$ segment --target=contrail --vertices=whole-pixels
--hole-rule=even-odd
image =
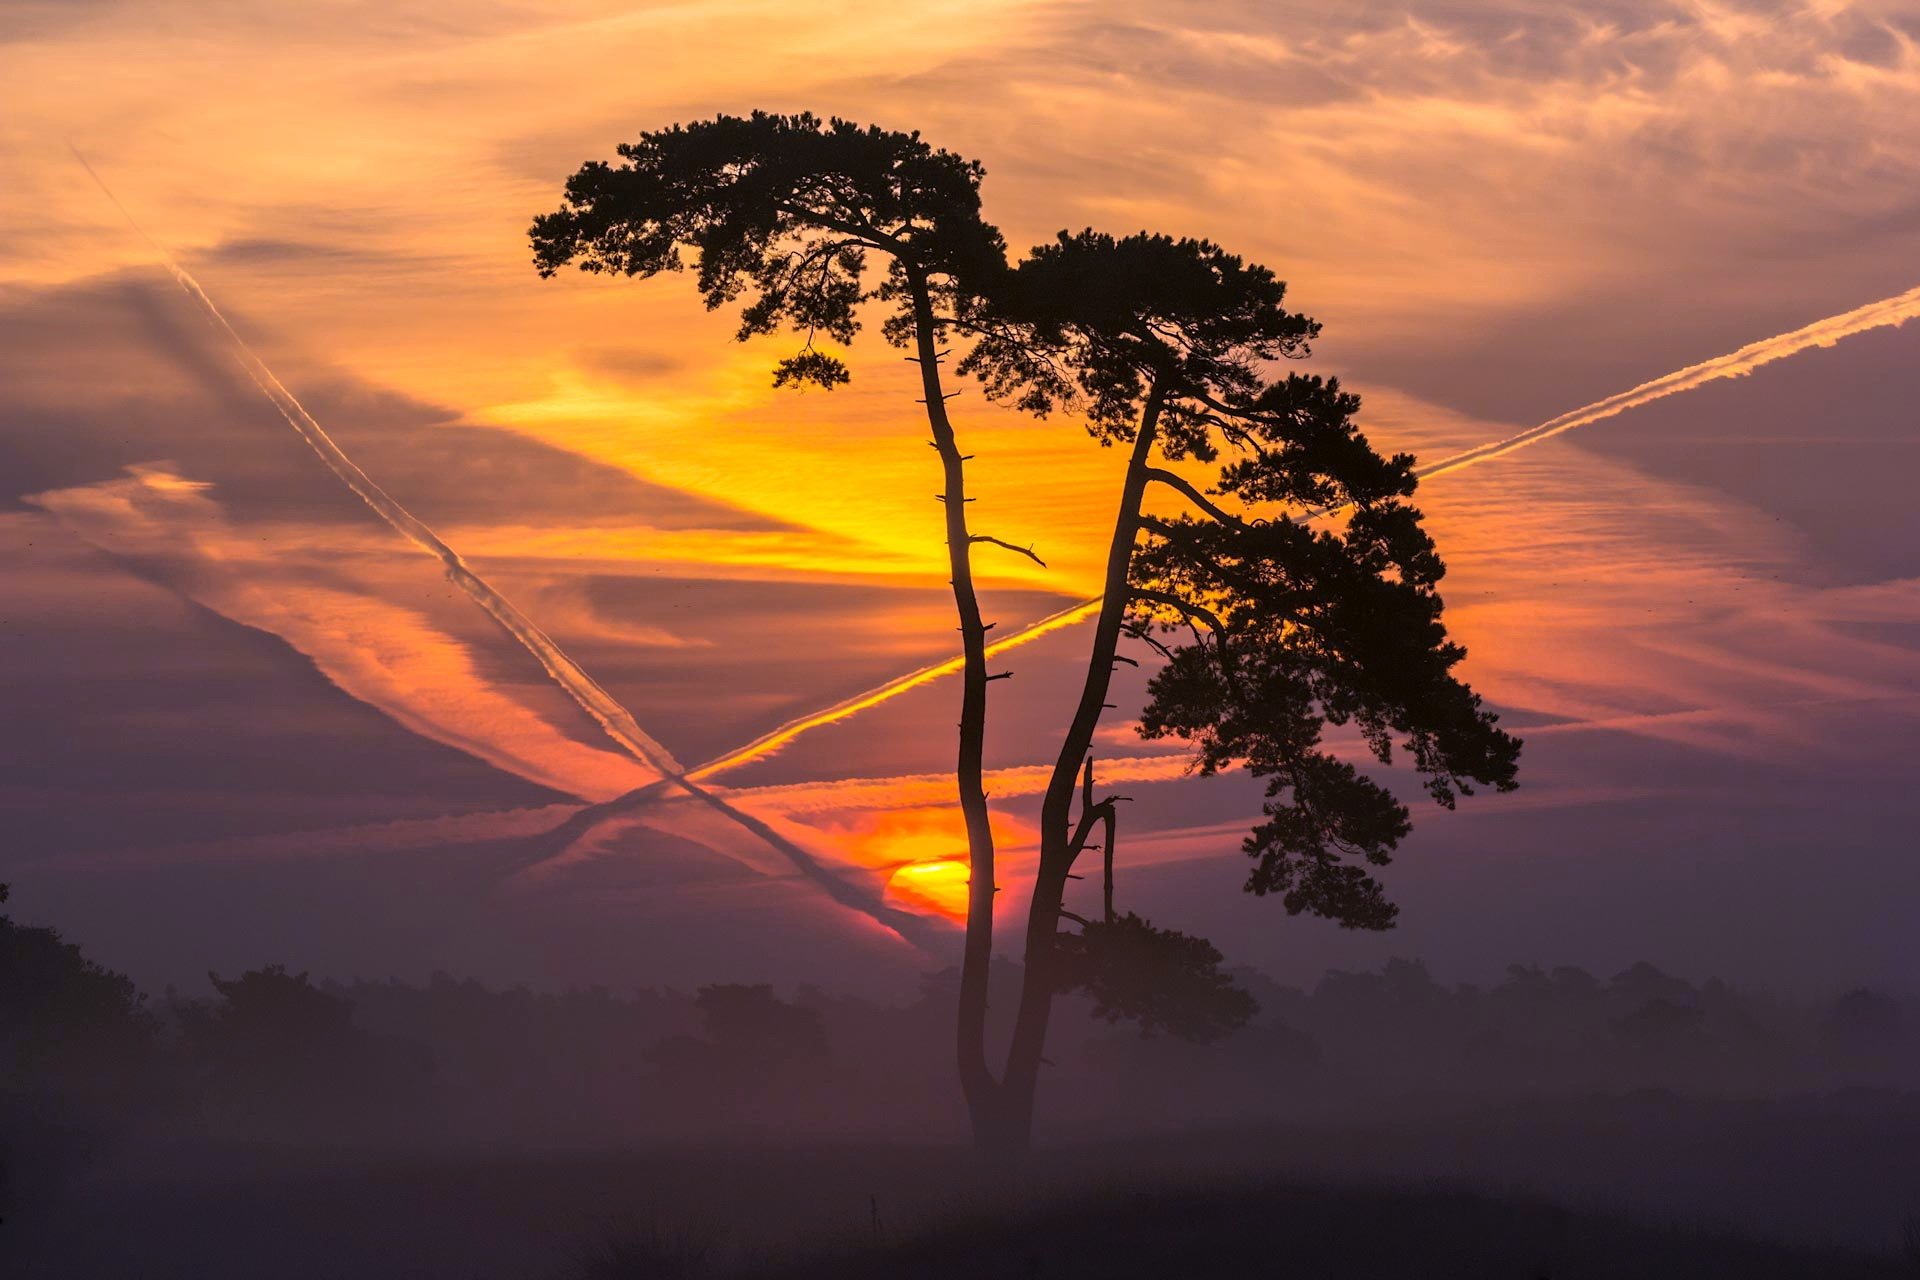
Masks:
[[[179,285],[226,338],[251,379],[336,476],[394,530],[441,562],[449,578],[538,661],[545,671],[623,748],[662,776],[662,783],[673,785],[720,812],[780,852],[838,902],[864,913],[903,936],[920,931],[923,921],[834,876],[815,857],[762,822],[694,783],[668,749],[642,730],[631,714],[569,657],[542,630],[472,570],[448,544],[386,492],[352,461],[231,325],[196,279],[141,227],[79,151],[68,144],[77,161]]]
[[[805,732],[846,718],[964,668],[964,658],[956,657],[918,669],[819,711],[789,721],[743,745],[691,769],[687,776],[703,780],[774,753]],[[990,657],[1076,624],[1098,611],[1101,601],[1097,598],[1051,614],[988,646],[985,654]]]
[[[1415,469],[1417,478],[1434,478],[1485,462],[1649,403],[1718,380],[1744,376],[1765,365],[1816,347],[1829,347],[1848,337],[1880,327],[1897,326],[1920,315],[1920,286],[1906,292],[1743,347],[1731,353],[1692,365],[1557,417],[1505,439],[1490,442]],[[956,657],[902,676],[815,713],[794,719],[740,748],[695,767],[690,776],[708,778],[778,751],[804,732],[848,717],[962,669],[963,661]],[[997,641],[986,652],[994,655],[1096,615],[1103,600],[1097,596],[1047,616]],[[1306,520],[1333,514],[1338,508],[1324,508],[1305,513]]]
[[[1920,286],[1906,292],[1743,347],[1730,354],[1704,361],[1554,418],[1518,434],[1458,453],[1414,470],[1420,478],[1433,478],[1498,458],[1563,433],[1716,380],[1743,376],[1765,365],[1814,347],[1830,346],[1847,337],[1879,327],[1898,326],[1920,314]],[[810,730],[842,720],[962,669],[962,660],[956,657],[912,672],[814,713],[793,719],[741,747],[696,766],[689,774],[703,780],[772,754]],[[987,650],[991,656],[1091,618],[1102,606],[1100,596],[1056,612],[1000,639]],[[647,803],[659,792],[658,783],[581,811],[557,832],[562,847],[592,830],[598,821]],[[1309,519],[1333,513],[1334,507],[1305,513]]]
[[[248,375],[331,471],[390,527],[441,562],[449,578],[537,660],[552,679],[586,711],[616,743],[654,770],[668,776],[685,772],[669,751],[642,730],[630,713],[559,648],[557,644],[501,594],[473,572],[458,554],[426,525],[396,501],[355,464],[235,330],[194,277],[142,229],[76,147],[69,146],[76,159],[183,290],[199,305],[210,322],[226,337]]]
[[[896,912],[840,883],[802,849],[694,783],[771,755],[810,730],[843,720],[962,669],[960,657],[926,666],[824,709],[790,721],[689,771],[638,726],[632,715],[559,649],[536,625],[468,567],[458,554],[354,464],[233,328],[195,279],[143,230],[82,155],[69,144],[75,158],[179,284],[227,337],[251,379],[336,475],[395,530],[441,561],[449,577],[539,661],[548,674],[586,710],[613,740],[663,776],[660,782],[580,813],[563,830],[645,801],[663,785],[674,785],[715,808],[786,854],[806,873],[839,886],[833,897],[897,928]],[[1505,439],[1487,443],[1414,470],[1423,479],[1448,474],[1713,381],[1745,375],[1769,363],[1879,327],[1898,326],[1920,314],[1920,286],[1906,292],[1743,347],[1731,353],[1690,366],[1563,415]],[[989,645],[987,653],[994,656],[1085,620],[1100,610],[1100,596],[1053,613]],[[1306,513],[1309,519],[1331,514],[1331,509]]]
[[[1558,417],[1506,439],[1485,444],[1419,468],[1415,473],[1423,478],[1441,475],[1483,462],[1660,399],[1718,380],[1744,376],[1767,364],[1816,347],[1831,347],[1845,338],[1880,327],[1898,326],[1920,314],[1920,286],[1904,293],[1818,321],[1787,333],[1753,342],[1729,354],[1695,364]]]

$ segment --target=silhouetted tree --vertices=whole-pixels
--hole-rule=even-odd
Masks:
[[[1063,950],[1063,894],[1076,862],[1099,832],[1112,859],[1117,797],[1095,800],[1089,751],[1109,690],[1122,635],[1140,637],[1165,661],[1149,682],[1141,733],[1191,742],[1203,775],[1237,764],[1268,780],[1266,818],[1245,840],[1251,893],[1279,895],[1288,912],[1321,915],[1349,928],[1387,929],[1397,913],[1369,868],[1387,863],[1411,818],[1392,793],[1322,744],[1324,726],[1351,726],[1383,765],[1404,749],[1433,799],[1449,807],[1476,784],[1513,787],[1519,747],[1452,672],[1465,653],[1446,636],[1437,586],[1444,568],[1409,498],[1416,484],[1409,455],[1380,456],[1353,423],[1360,402],[1330,378],[1268,375],[1272,362],[1305,355],[1319,325],[1284,308],[1284,283],[1208,242],[1144,234],[1118,239],[1089,230],[1038,248],[963,318],[981,336],[959,367],[982,378],[990,394],[1038,414],[1071,407],[1101,444],[1130,447],[1106,567],[1104,595],[1079,702],[1056,757],[1041,809],[1041,849],[1025,936],[1025,981],[1005,1070],[992,1093],[987,1142],[1011,1150],[1028,1142],[1051,1002],[1110,923]],[[1214,464],[1208,488],[1157,463]],[[1184,500],[1186,513],[1160,515],[1148,501],[1149,489]]]
[[[1267,378],[1269,363],[1304,353],[1318,325],[1284,308],[1284,284],[1205,241],[1065,234],[1008,273],[1000,235],[979,217],[979,166],[907,135],[812,117],[756,113],[654,131],[619,149],[622,164],[588,163],[567,182],[565,205],[532,225],[536,266],[651,276],[698,256],[697,283],[710,308],[741,302],[740,339],[788,327],[806,334],[802,350],[776,366],[775,386],[844,383],[848,368],[815,340],[852,341],[863,302],[890,305],[885,336],[916,351],[933,444],[943,461],[949,559],[965,657],[957,773],[973,868],[959,1002],[958,1057],[964,1089],[982,1145],[1010,1151],[1026,1145],[1051,1001],[1068,976],[1059,962],[1064,885],[1098,831],[1111,858],[1117,797],[1094,801],[1089,772],[1077,821],[1073,801],[1125,633],[1145,639],[1166,661],[1150,682],[1143,731],[1193,742],[1202,773],[1237,763],[1270,781],[1267,818],[1247,840],[1250,890],[1354,928],[1388,928],[1395,913],[1367,866],[1383,864],[1409,828],[1408,812],[1388,790],[1320,745],[1323,726],[1353,724],[1383,763],[1401,745],[1442,805],[1478,784],[1512,786],[1518,747],[1451,672],[1463,655],[1440,623],[1440,561],[1406,497],[1415,489],[1410,457],[1380,457],[1352,424],[1358,400],[1320,377]],[[986,991],[996,879],[980,762],[985,713],[985,637],[968,552],[983,540],[968,527],[963,464],[944,405],[939,342],[954,336],[975,339],[959,368],[1035,414],[1071,404],[1103,443],[1131,445],[1087,675],[1041,807],[1042,848],[1026,933],[1026,971],[1006,1067],[997,1080],[985,1060]],[[1159,954],[1176,971],[1219,973],[1187,937],[1143,922],[1121,926],[1110,910],[1077,944],[1082,975],[1136,972],[1140,955]],[[1218,463],[1223,445],[1235,451],[1208,491],[1157,461]],[[1193,511],[1169,517],[1149,511],[1148,486],[1173,490]],[[1106,946],[1133,948],[1128,963],[1096,959]],[[877,285],[864,274],[871,253],[888,261]],[[1339,512],[1333,528],[1311,529],[1306,517]]]
[[[850,379],[843,359],[814,345],[820,337],[849,344],[860,327],[859,308],[871,300],[890,308],[882,334],[918,362],[926,417],[942,466],[947,552],[964,658],[956,772],[973,873],[960,995],[959,1066],[968,1101],[983,1107],[993,1084],[986,1062],[984,1036],[995,870],[982,766],[986,710],[986,631],[973,581],[971,549],[982,541],[1030,555],[1011,543],[971,530],[964,463],[946,407],[941,346],[959,315],[978,310],[977,294],[1006,271],[1003,240],[980,216],[980,164],[929,145],[917,135],[811,116],[755,112],[652,131],[617,149],[622,163],[588,162],[566,182],[564,207],[534,220],[531,235],[537,268],[546,277],[572,261],[585,270],[645,277],[681,269],[695,256],[697,286],[710,309],[740,302],[740,340],[789,328],[805,335],[802,349],[775,368],[774,384],[831,388]],[[875,281],[866,272],[873,254],[887,263]]]

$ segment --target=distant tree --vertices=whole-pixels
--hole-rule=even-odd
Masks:
[[[421,1098],[432,1067],[425,1054],[417,1048],[371,1034],[356,1025],[352,1003],[313,984],[306,973],[291,974],[281,965],[270,965],[230,980],[208,974],[218,999],[180,1004],[175,1011],[184,1050],[210,1103],[250,1132],[296,1131],[312,1136],[387,1127]]]
[[[32,1100],[33,1107],[122,1108],[153,1087],[159,1023],[128,976],[103,968],[53,929],[28,927],[0,915],[0,1094]],[[0,884],[0,904],[8,900],[8,887]]]
[[[1630,1013],[1656,1000],[1662,1000],[1681,1007],[1697,1007],[1700,995],[1690,982],[1667,974],[1649,962],[1639,961],[1609,979],[1606,995],[1617,1010]]]
[[[821,1015],[814,1009],[778,999],[770,985],[722,984],[700,988],[695,999],[709,1042],[769,1067],[805,1058],[823,1056],[827,1049]]]
[[[963,1090],[976,1110],[989,1105],[993,1083],[986,1066],[984,1031],[996,867],[982,764],[988,682],[985,623],[973,582],[972,548],[984,542],[1032,556],[1010,542],[976,532],[970,525],[963,456],[946,408],[941,349],[961,315],[979,310],[978,295],[1006,272],[1004,241],[980,214],[981,166],[906,133],[815,117],[754,112],[649,132],[617,148],[621,163],[588,162],[566,182],[564,206],[535,220],[530,231],[536,266],[545,277],[576,261],[583,270],[644,277],[682,269],[695,258],[697,286],[710,309],[740,303],[739,340],[787,328],[805,335],[801,350],[776,365],[773,385],[835,387],[851,377],[842,357],[815,345],[822,337],[844,345],[855,339],[861,306],[871,300],[889,308],[882,334],[918,362],[925,415],[941,465],[948,563],[964,658],[956,772],[972,871],[960,994],[960,1066]],[[876,282],[866,272],[874,255],[886,263]]]
[[[822,1017],[816,1009],[780,1000],[770,985],[721,984],[701,988],[694,999],[704,1025],[702,1036],[671,1036],[662,1040],[649,1052],[662,1092],[682,1105],[703,1106],[736,1113],[806,1077],[809,1069],[825,1062],[828,1046]]]
[[[32,1198],[35,1185],[47,1181],[47,1171],[86,1146],[72,1143],[75,1135],[115,1129],[166,1098],[170,1086],[157,1037],[161,1026],[130,978],[102,967],[52,929],[26,926],[0,914],[0,1229]],[[0,905],[9,901],[9,886],[0,883]]]
[[[963,318],[980,337],[959,367],[981,378],[990,394],[1037,414],[1073,409],[1100,443],[1128,447],[1099,612],[1078,705],[1058,750],[1040,812],[1041,847],[1025,935],[1025,981],[1006,1064],[975,1127],[991,1147],[1017,1151],[1028,1143],[1052,1000],[1105,944],[1137,948],[1156,933],[1146,922],[1115,929],[1111,913],[1075,938],[1061,930],[1066,884],[1097,834],[1112,859],[1118,797],[1094,798],[1091,744],[1108,697],[1122,637],[1134,636],[1160,655],[1140,724],[1144,737],[1187,740],[1203,775],[1237,764],[1268,780],[1266,816],[1242,844],[1253,864],[1245,888],[1352,929],[1390,928],[1397,912],[1373,874],[1411,828],[1408,810],[1388,789],[1322,744],[1324,727],[1350,725],[1382,765],[1401,747],[1442,806],[1479,785],[1513,787],[1519,747],[1453,672],[1465,652],[1446,636],[1437,586],[1444,567],[1408,498],[1417,486],[1409,455],[1380,456],[1353,422],[1360,402],[1334,380],[1296,373],[1270,377],[1273,363],[1305,354],[1320,326],[1284,307],[1285,284],[1207,241],[1141,234],[1119,239],[1089,230],[1038,248]],[[1157,949],[1178,967],[1197,953],[1160,933]],[[1213,467],[1209,486],[1163,462]],[[1169,515],[1148,496],[1168,493],[1186,509]]]
[[[1698,1006],[1662,996],[1651,999],[1626,1014],[1612,1020],[1613,1030],[1622,1043],[1638,1053],[1665,1060],[1698,1047],[1705,1028],[1705,1014]]]
[[[1890,1056],[1906,1045],[1907,1033],[1903,1011],[1898,1001],[1882,992],[1863,987],[1850,990],[1836,999],[1822,1017],[1820,1028],[1822,1040],[1829,1049],[1847,1057],[1870,1060]]]

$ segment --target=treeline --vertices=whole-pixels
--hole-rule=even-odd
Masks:
[[[124,1128],[226,1140],[365,1144],[439,1142],[615,1143],[649,1138],[808,1132],[946,1137],[961,1132],[949,1040],[958,975],[929,974],[917,999],[899,1006],[767,985],[543,993],[436,975],[427,982],[322,981],[276,966],[211,980],[208,992],[148,997],[53,932],[0,918],[0,1098],[6,1131]],[[1185,1123],[1353,1117],[1512,1100],[1665,1090],[1701,1097],[1760,1097],[1856,1086],[1920,1086],[1920,1010],[1889,994],[1861,989],[1807,1004],[1711,981],[1696,985],[1642,963],[1604,979],[1575,968],[1514,967],[1496,986],[1442,985],[1419,962],[1394,960],[1377,972],[1328,972],[1311,989],[1289,988],[1247,968],[1233,974],[1260,1009],[1245,1025],[1206,1044],[1105,1023],[1084,1000],[1057,1024],[1048,1052],[1062,1128],[1109,1131]],[[1009,1008],[1019,974],[1010,964],[995,972],[996,1009]]]

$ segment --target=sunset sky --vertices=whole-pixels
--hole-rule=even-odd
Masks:
[[[654,781],[426,556],[350,493],[276,411],[159,256],[170,251],[354,462],[463,556],[689,767],[953,653],[937,480],[908,366],[872,332],[851,348],[852,386],[797,395],[768,385],[786,337],[739,345],[684,278],[536,277],[525,232],[574,169],[646,129],[723,112],[808,110],[913,130],[985,164],[984,209],[1016,250],[1080,226],[1205,236],[1274,269],[1325,330],[1309,365],[1360,392],[1375,443],[1434,461],[1719,356],[1920,287],[1920,19],[1908,3],[1038,3],[243,3],[238,0],[0,2],[0,861],[22,916],[58,925],[147,982],[279,961],[320,972],[638,985],[752,978],[899,992],[958,956],[943,916],[964,846],[949,798],[956,682],[932,679],[711,779],[716,792],[805,853],[811,868],[692,797],[583,811]],[[1920,785],[1920,323],[1882,323],[1428,481],[1418,496],[1451,569],[1444,592],[1469,679],[1528,741],[1519,792],[1424,809],[1388,880],[1405,912],[1393,934],[1348,935],[1239,893],[1257,783],[1183,777],[1181,757],[1131,734],[1141,681],[1125,679],[1098,745],[1108,777],[1127,780],[1120,899],[1290,983],[1404,954],[1471,981],[1518,960],[1615,970],[1634,960],[1787,986],[1920,982]],[[976,561],[1000,635],[1095,595],[1122,460],[1067,419],[1027,420],[969,391],[954,402],[980,529],[1037,550],[1047,565],[983,549]],[[1016,886],[1087,634],[1066,626],[1006,655],[989,728],[997,819]],[[153,241],[134,231],[75,157],[78,149]],[[916,922],[889,928],[856,898]]]

